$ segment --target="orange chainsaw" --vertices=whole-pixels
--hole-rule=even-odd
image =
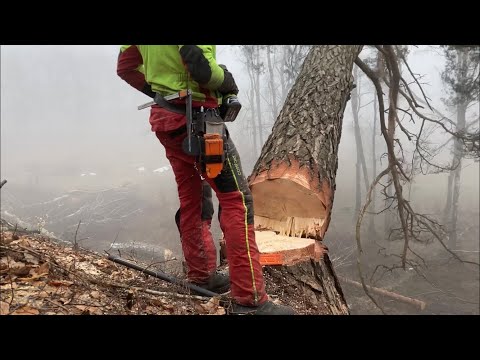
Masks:
[[[221,107],[217,109],[207,109],[203,108],[192,110],[192,94],[191,90],[182,90],[177,93],[163,97],[157,93],[154,100],[137,108],[140,110],[156,104],[167,109],[175,112],[182,113],[186,115],[187,136],[182,145],[183,151],[189,155],[198,157],[203,172],[205,172],[208,178],[214,178],[218,176],[222,170],[225,159],[225,149],[227,137],[226,132],[225,122],[231,122],[235,120],[241,108],[241,104],[235,94],[231,94],[224,96]],[[185,107],[170,103],[170,100],[185,99]]]

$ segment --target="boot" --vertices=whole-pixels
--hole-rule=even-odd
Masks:
[[[215,272],[215,273],[211,275],[207,281],[203,283],[192,283],[204,289],[220,294],[224,293],[230,290],[230,280],[229,275]]]
[[[234,304],[231,313],[233,315],[296,315],[295,311],[289,306],[275,304],[271,301],[267,301],[255,307],[244,306],[238,304]]]

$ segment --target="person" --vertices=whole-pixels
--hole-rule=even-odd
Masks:
[[[164,147],[175,176],[180,204],[176,217],[181,236],[181,244],[187,268],[187,276],[190,282],[212,291],[219,292],[230,288],[233,301],[231,313],[265,315],[294,315],[293,308],[272,303],[267,296],[254,230],[253,199],[241,166],[240,157],[227,130],[227,135],[224,167],[217,177],[209,178],[202,172],[197,158],[184,152],[182,144],[187,135],[185,109],[185,100],[175,99],[166,106],[152,105],[150,113],[149,122],[159,141]],[[117,64],[117,75],[131,86],[153,99],[157,93],[163,97],[187,89],[192,90],[192,106],[194,115],[201,107],[207,111],[218,109],[225,94],[238,94],[238,89],[232,74],[226,67],[216,63],[216,45],[122,45]],[[213,206],[208,209],[208,196],[204,196],[205,186],[201,184],[204,179],[216,193],[221,208],[220,225],[225,237],[230,277],[216,271],[216,250],[210,230],[210,222],[213,212]]]
[[[202,179],[201,226],[201,232],[203,237],[203,241],[208,250],[206,251],[208,262],[207,268],[212,269],[216,269],[216,256],[214,256],[215,248],[213,238],[210,230],[211,228],[211,223],[214,213],[214,209],[212,197],[212,189],[206,180]],[[227,292],[231,286],[228,278],[218,274],[216,274],[210,277],[210,282],[205,285],[199,285],[212,291],[220,293]],[[181,208],[179,208],[175,214],[175,220],[181,239],[180,212]],[[220,216],[221,210],[219,205],[219,219],[220,221]]]

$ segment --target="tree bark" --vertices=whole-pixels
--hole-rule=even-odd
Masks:
[[[260,61],[260,45],[256,45],[255,48],[256,53],[255,57],[256,61],[255,74],[255,84],[256,102],[257,120],[258,124],[260,144],[263,144],[264,140],[263,131],[263,126],[261,109],[261,105],[260,82],[260,74],[261,70]]]
[[[462,141],[455,137],[454,142],[454,155],[453,162],[456,167],[453,171],[453,177],[450,218],[449,229],[449,245],[450,249],[456,249],[457,245],[457,228],[458,206],[458,202],[460,195],[460,188],[462,165],[463,146]],[[464,95],[457,93],[457,116],[456,131],[461,132],[465,129],[466,119],[467,101]],[[459,83],[463,83],[467,74],[467,52],[463,49],[457,50],[458,58],[458,69],[457,78]]]
[[[359,147],[359,137],[358,116],[359,106],[358,91],[357,87],[352,90],[351,101],[351,105],[353,117],[354,130],[354,134],[356,146],[356,153],[355,176],[355,208],[353,216],[354,222],[358,216],[360,211],[361,203],[361,186],[360,171],[361,163]],[[355,66],[354,71],[354,80],[357,75],[357,69]]]
[[[271,105],[273,116],[271,117],[276,118],[278,114],[277,98],[276,87],[274,79],[275,79],[274,69],[272,65],[271,56],[270,51],[272,47],[271,46],[267,46],[267,60],[269,72],[269,76],[270,90],[272,105]]]
[[[330,221],[335,188],[335,178],[338,165],[338,148],[341,135],[343,115],[353,84],[352,70],[355,59],[363,46],[329,46],[314,46],[307,56],[296,82],[290,91],[268,139],[264,145],[260,156],[249,179],[254,200],[255,222],[257,230],[272,230],[282,236],[316,239],[319,243],[323,239]],[[292,266],[285,266],[275,269],[302,288],[308,283],[311,290],[316,288],[317,294],[322,294],[329,307],[329,312],[347,314],[348,308],[326,251],[320,260],[309,260]]]
[[[377,97],[374,93],[374,117],[372,135],[372,178],[375,179],[377,171],[376,167],[377,163],[376,156],[376,134],[377,112],[378,112]],[[369,231],[370,235],[374,239],[375,231],[375,215],[370,215]],[[372,213],[376,213],[376,193],[374,190],[372,193]]]
[[[250,64],[246,67],[249,75],[250,83],[249,93],[249,97],[251,116],[252,131],[253,143],[253,152],[255,157],[257,156],[259,147],[258,148],[257,141],[257,135],[255,119],[255,98],[254,83],[253,66],[254,65]]]
[[[357,161],[356,164],[356,202],[354,219],[355,221],[360,210],[361,204],[361,184],[360,167],[363,172],[364,181],[365,189],[365,193],[368,193],[369,186],[369,182],[367,168],[363,148],[359,123],[360,97],[360,84],[357,67],[354,67],[354,79],[357,80],[357,85],[352,91],[351,104],[354,122],[354,130],[356,146]]]
[[[446,204],[444,210],[443,218],[443,222],[446,224],[450,221],[449,216],[451,214],[452,200],[452,191],[453,185],[452,187],[454,175],[454,171],[450,171],[448,178],[447,189]],[[455,166],[455,156],[453,156],[453,159],[452,166]]]
[[[462,154],[463,144],[459,139],[455,139],[454,162],[457,166],[453,172],[453,184],[451,214],[449,230],[449,245],[450,249],[456,249],[457,245],[457,227],[458,207],[458,203],[460,195],[460,189],[462,165]],[[459,104],[457,107],[457,120],[456,131],[458,132],[464,130],[465,126],[466,110],[465,104]]]

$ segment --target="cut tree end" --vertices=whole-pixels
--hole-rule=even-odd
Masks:
[[[293,237],[279,235],[272,231],[255,231],[256,242],[260,253],[260,263],[263,265],[292,265],[312,259],[318,261],[322,258],[324,253],[326,253],[326,249],[322,246],[320,242],[312,239]]]
[[[298,161],[290,159],[289,162],[280,162],[261,172],[251,178],[249,183],[254,200],[255,222],[257,228],[276,231],[280,235],[295,237],[303,237],[321,240],[326,232],[330,218],[332,199],[333,194],[327,181],[320,182],[317,176],[311,175],[314,170],[305,166],[301,167]]]

